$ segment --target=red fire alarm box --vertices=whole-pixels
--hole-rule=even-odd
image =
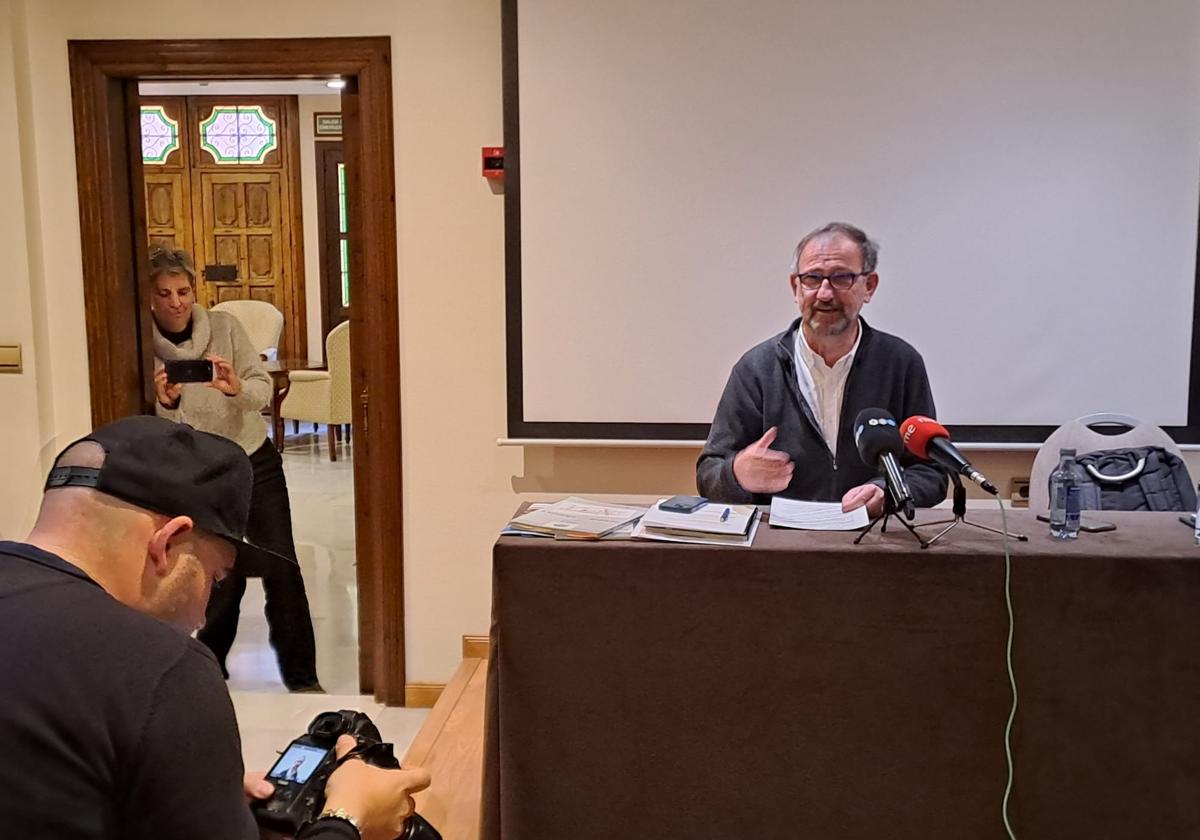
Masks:
[[[504,147],[482,147],[482,176],[489,179],[499,179],[504,177]]]

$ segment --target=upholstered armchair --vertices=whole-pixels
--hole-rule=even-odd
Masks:
[[[284,316],[276,307],[267,302],[255,300],[235,300],[219,303],[212,307],[212,311],[224,311],[234,316],[242,325],[261,358],[265,360],[276,360],[278,353],[278,347],[284,323]]]
[[[337,460],[336,430],[339,425],[352,423],[352,411],[350,376],[350,347],[349,322],[343,322],[330,331],[326,339],[326,359],[328,370],[322,371],[296,370],[289,373],[290,387],[280,407],[280,416],[285,419],[327,424],[328,442],[331,462]]]

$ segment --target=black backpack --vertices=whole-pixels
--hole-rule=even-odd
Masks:
[[[1091,501],[1099,500],[1098,509],[1126,511],[1196,511],[1197,496],[1185,463],[1176,455],[1160,447],[1148,446],[1090,452],[1078,457],[1077,462],[1083,469],[1086,481],[1082,489],[1082,497]]]

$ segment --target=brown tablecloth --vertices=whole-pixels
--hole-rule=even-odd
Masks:
[[[1006,781],[1004,730],[1011,703],[1005,656],[1004,554],[1000,537],[960,526],[927,551],[898,529],[852,546],[853,534],[800,532],[762,527],[751,550],[644,542],[581,543],[502,537],[494,548],[492,655],[488,684],[482,836],[485,840],[612,840],[616,838],[938,838],[1005,838],[1000,809]],[[1105,514],[1119,529],[1059,543],[1028,512],[1015,512],[1009,526],[1030,534],[1030,543],[1012,543],[1013,662],[1021,701],[1012,738],[1016,778],[1009,812],[1018,838],[1200,838],[1200,549],[1174,514]],[[997,526],[1000,514],[969,512],[969,518]]]

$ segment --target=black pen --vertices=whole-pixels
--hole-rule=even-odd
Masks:
[[[726,507],[721,515],[720,520],[722,522],[726,522],[730,514],[731,510],[729,507]]]

